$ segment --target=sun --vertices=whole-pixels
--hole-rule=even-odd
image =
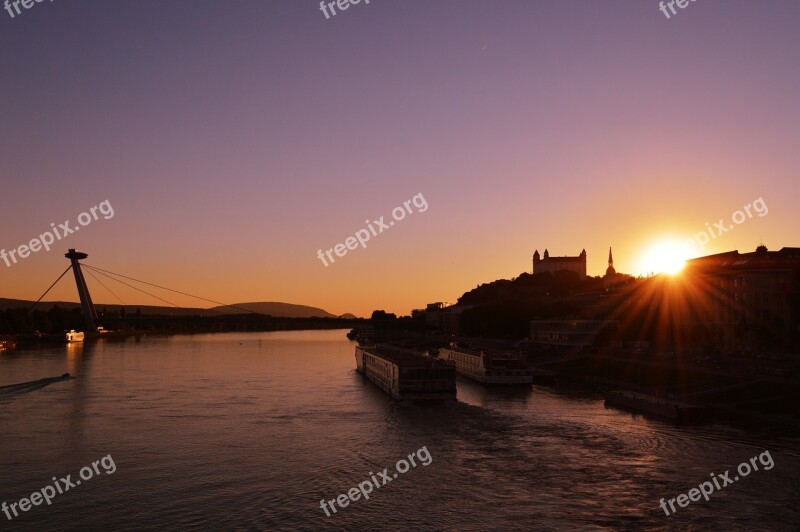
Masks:
[[[684,243],[680,241],[671,239],[662,239],[650,245],[644,249],[639,260],[640,270],[644,275],[663,273],[671,275],[678,274],[683,268],[690,254],[688,246]]]

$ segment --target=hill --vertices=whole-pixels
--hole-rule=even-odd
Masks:
[[[236,304],[235,306],[254,312],[277,317],[297,318],[316,317],[337,318],[337,316],[319,308],[278,302],[254,302]],[[180,316],[241,314],[245,311],[227,306],[220,306],[209,309],[199,308],[181,308],[166,306],[125,305],[126,313],[131,314],[140,309],[142,315],[163,315]],[[42,301],[36,306],[36,310],[47,312],[55,306],[67,310],[80,308],[80,304],[75,302],[51,301]],[[9,309],[30,308],[34,301],[0,298],[0,311]],[[113,314],[118,314],[121,308],[120,304],[110,304],[94,303],[98,313]],[[349,314],[344,314],[343,319],[355,318]]]
[[[319,308],[302,305],[298,305],[279,302],[252,302],[250,303],[237,303],[232,306],[263,314],[278,317],[297,317],[301,318],[312,317],[316,317],[337,318],[337,316]],[[225,306],[219,306],[208,310],[221,313],[232,314],[242,313],[238,309]]]

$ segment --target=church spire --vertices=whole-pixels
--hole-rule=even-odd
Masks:
[[[608,267],[606,271],[606,277],[611,277],[617,274],[613,265],[613,257],[611,247],[609,249]]]

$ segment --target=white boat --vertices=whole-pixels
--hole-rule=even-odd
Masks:
[[[76,332],[74,329],[66,333],[66,340],[68,343],[79,342],[83,342],[85,336],[84,332]]]
[[[439,358],[455,366],[457,372],[466,377],[487,384],[510,385],[531,385],[533,381],[533,374],[528,367],[524,353],[494,350],[493,351],[475,350],[458,347],[455,343],[451,343],[450,347],[440,349]]]

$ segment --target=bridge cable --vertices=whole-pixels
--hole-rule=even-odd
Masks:
[[[221,306],[228,307],[244,311],[245,312],[266,316],[268,315],[262,313],[241,307],[224,303],[183,292],[133,278],[92,266],[87,265],[82,263],[83,265],[96,271],[114,275],[126,279],[144,284],[190,297],[217,304]]]
[[[103,283],[87,268],[86,271],[89,275],[109,292],[117,299],[121,302],[123,306],[126,306],[126,303],[109,288]]]
[[[36,306],[63,277],[72,267],[71,264],[56,280],[34,304],[30,308],[27,312],[31,312]]]
[[[97,273],[131,288],[168,304],[182,310],[187,310],[187,309],[169,301],[153,294],[151,294],[141,289],[117,279],[99,271],[95,268],[92,268],[84,264],[82,266],[89,268],[94,269]]]

